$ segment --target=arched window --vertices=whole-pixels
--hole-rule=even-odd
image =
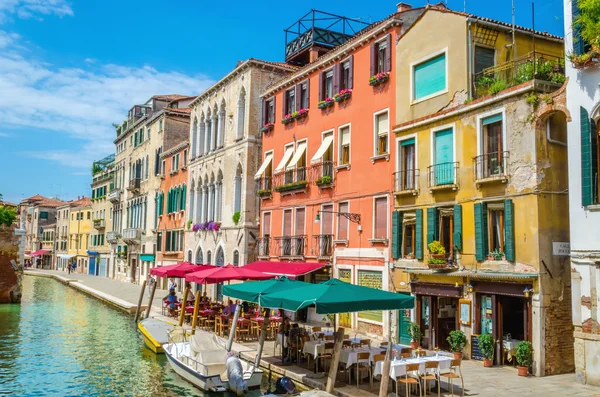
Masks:
[[[206,116],[205,123],[205,133],[206,137],[205,142],[205,148],[204,152],[207,153],[211,151],[212,151],[212,133],[213,135],[212,127],[213,129],[212,118],[211,114],[210,109],[209,109]]]
[[[214,220],[218,222],[222,220],[223,192],[223,173],[219,170],[216,183],[215,190],[215,209]]]
[[[233,257],[232,264],[235,266],[239,266],[239,251],[235,250],[233,253]]]
[[[204,116],[202,113],[198,128],[199,129],[198,140],[197,147],[198,145],[197,154],[198,156],[203,155],[206,151],[205,140],[206,120]]]
[[[215,265],[218,266],[224,266],[225,264],[224,253],[221,247],[219,247],[217,251]]]
[[[234,179],[234,213],[241,213],[242,190],[242,170],[241,165],[238,165]]]
[[[197,155],[198,135],[198,121],[196,117],[195,117],[192,124],[191,143],[191,157],[192,159],[196,157]]]
[[[218,147],[220,148],[224,147],[225,134],[226,114],[226,110],[225,101],[223,100],[221,104],[221,106],[220,110],[218,114],[218,124],[219,128],[218,135]]]
[[[212,264],[212,253],[209,249],[209,251],[207,251],[207,259],[206,264]]]
[[[192,263],[192,254],[193,254],[191,250],[189,250],[188,253],[187,258],[187,262]]]
[[[201,248],[199,247],[197,251],[196,256],[195,264],[201,265],[199,264],[204,264],[203,259],[203,253]],[[209,251],[209,255],[210,257],[210,253]]]
[[[238,101],[237,117],[236,140],[244,137],[245,118],[246,108],[246,95],[245,90],[246,89],[242,88]]]

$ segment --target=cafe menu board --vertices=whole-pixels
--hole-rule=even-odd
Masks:
[[[471,360],[483,360],[484,356],[480,349],[479,344],[479,335],[471,335],[471,352],[470,356]]]
[[[459,320],[461,325],[470,326],[471,324],[471,300],[461,299],[459,301]]]

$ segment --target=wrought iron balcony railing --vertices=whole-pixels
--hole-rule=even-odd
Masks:
[[[457,179],[459,163],[457,162],[449,162],[433,165],[428,167],[428,188],[453,187],[459,184]]]
[[[112,243],[110,244],[117,243],[121,236],[118,232],[111,232],[113,231],[106,233],[106,238],[107,242]]]
[[[117,203],[120,201],[121,195],[121,189],[115,188],[109,192],[108,199],[113,203]]]
[[[129,243],[135,244],[139,244],[141,242],[142,230],[141,228],[128,228],[123,231],[122,238],[125,241]]]
[[[141,178],[135,178],[129,181],[128,190],[133,191],[138,191],[140,188],[141,182]]]
[[[256,183],[257,195],[261,197],[267,197],[272,195],[272,188],[273,190],[272,182],[272,178],[269,176],[264,176],[256,180]]]
[[[474,177],[475,181],[480,181],[488,179],[506,179],[508,172],[507,163],[508,165],[509,151],[497,152],[487,153],[473,158]]]
[[[419,169],[408,169],[401,171],[395,172],[393,175],[393,184],[395,193],[412,192],[418,192],[419,188]]]
[[[261,257],[269,257],[271,253],[271,237],[269,236],[265,236],[263,237],[258,239],[258,256]]]
[[[333,184],[334,180],[336,163],[332,161],[323,161],[325,162],[318,163],[311,166],[311,179],[316,185],[321,186],[327,186]]]
[[[333,234],[322,234],[320,235],[313,235],[313,242],[311,252],[312,256],[324,257],[328,258],[333,256]]]
[[[283,257],[302,257],[305,255],[306,239],[306,235],[299,235],[297,236],[287,236],[277,237],[273,238],[277,241],[278,256]]]
[[[278,192],[282,193],[295,190],[300,190],[306,188],[308,182],[307,167],[295,167],[295,168],[278,173],[274,175],[272,181],[273,189]]]

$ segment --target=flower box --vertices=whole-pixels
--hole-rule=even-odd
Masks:
[[[334,100],[337,102],[342,102],[350,98],[352,94],[352,90],[350,89],[343,89],[338,93],[334,95]]]
[[[303,189],[307,186],[307,182],[308,181],[304,180],[302,181],[294,182],[282,185],[275,187],[275,191],[279,192],[280,193],[299,189]]]
[[[281,123],[285,125],[293,122],[295,119],[292,114],[287,114],[282,118]]]
[[[324,186],[329,185],[332,183],[332,177],[330,176],[324,176],[315,180],[315,183],[320,186]]]
[[[274,128],[274,123],[267,123],[261,128],[261,132],[264,133],[266,133],[272,131]]]
[[[262,198],[269,197],[273,194],[272,193],[271,189],[261,189],[257,191],[257,195]]]
[[[207,222],[204,222],[195,224],[191,227],[194,232],[201,231],[212,231],[217,232],[220,230],[220,226],[221,226],[220,222],[211,221]]]
[[[378,86],[378,85],[386,83],[389,79],[389,72],[381,72],[369,78],[369,84],[372,86]]]
[[[299,120],[307,116],[309,111],[308,109],[301,109],[292,113],[292,116],[295,120]]]
[[[335,102],[336,101],[332,98],[327,98],[323,101],[319,101],[317,107],[320,109],[325,109],[332,106]]]

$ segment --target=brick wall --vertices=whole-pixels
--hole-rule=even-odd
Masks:
[[[545,375],[552,375],[575,372],[574,343],[572,318],[571,315],[571,289],[569,285],[563,289],[562,300],[557,296],[553,296],[550,301],[550,305],[546,308],[545,327],[545,348],[546,352],[545,365]]]
[[[20,237],[14,234],[13,228],[8,228],[4,226],[0,226],[0,303],[19,303],[21,298],[21,292],[20,279],[22,276],[22,271],[18,276],[11,262],[12,260],[16,264],[18,260],[18,256]]]

